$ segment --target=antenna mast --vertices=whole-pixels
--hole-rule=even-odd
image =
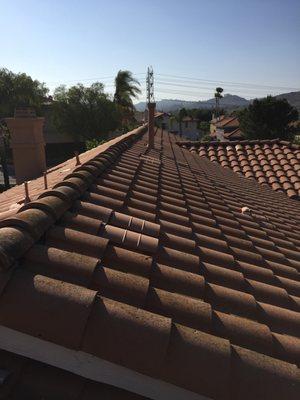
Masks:
[[[148,149],[154,148],[154,135],[155,115],[155,106],[156,106],[154,98],[154,76],[153,69],[152,67],[148,67],[147,71],[146,84],[147,99],[148,115]]]
[[[146,85],[147,99],[147,103],[153,103],[155,102],[154,97],[154,74],[153,69],[150,65],[147,70]]]

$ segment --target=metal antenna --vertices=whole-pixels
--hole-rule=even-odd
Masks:
[[[155,102],[154,97],[154,74],[153,69],[150,65],[147,70],[146,85],[147,99],[147,103],[153,103]]]

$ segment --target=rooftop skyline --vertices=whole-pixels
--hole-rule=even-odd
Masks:
[[[143,92],[139,100],[145,100],[145,80],[147,65],[153,65],[155,75],[155,100],[166,98],[190,100],[202,100],[212,97],[214,88],[220,84],[225,92],[250,98],[299,90],[300,84],[299,64],[300,4],[297,0],[289,0],[284,3],[274,0],[239,2],[234,0],[209,2],[191,0],[178,4],[168,0],[161,2],[155,0],[151,2],[131,0],[124,2],[114,1],[110,2],[90,0],[84,3],[77,1],[42,1],[30,0],[25,3],[17,0],[2,7],[1,37],[7,39],[2,41],[0,67],[5,67],[15,72],[24,72],[45,83],[52,90],[60,84],[72,85],[81,82],[86,85],[96,81],[104,82],[106,92],[113,92],[113,79],[119,69],[130,69],[140,82]]]

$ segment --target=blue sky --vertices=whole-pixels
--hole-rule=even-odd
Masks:
[[[44,82],[52,89],[61,84],[69,85],[81,82],[87,85],[97,80],[104,82],[109,93],[113,91],[113,77],[119,69],[130,69],[140,81],[144,89],[147,65],[153,65],[156,81],[156,98],[206,99],[210,97],[219,82],[225,92],[241,95],[248,98],[291,91],[300,87],[300,0],[232,0],[220,1],[185,0],[177,3],[173,0],[85,0],[38,0],[0,0],[1,17],[0,32],[1,44],[0,65],[16,72],[23,71]]]

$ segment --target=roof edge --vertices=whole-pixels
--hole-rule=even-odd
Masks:
[[[85,352],[66,348],[51,342],[46,341],[14,330],[10,328],[0,325],[0,345],[1,349],[59,368],[96,382],[108,384],[135,393],[153,400],[173,399],[176,400],[210,400],[210,398],[196,393],[167,382],[142,374],[128,368],[124,367],[94,356]]]

